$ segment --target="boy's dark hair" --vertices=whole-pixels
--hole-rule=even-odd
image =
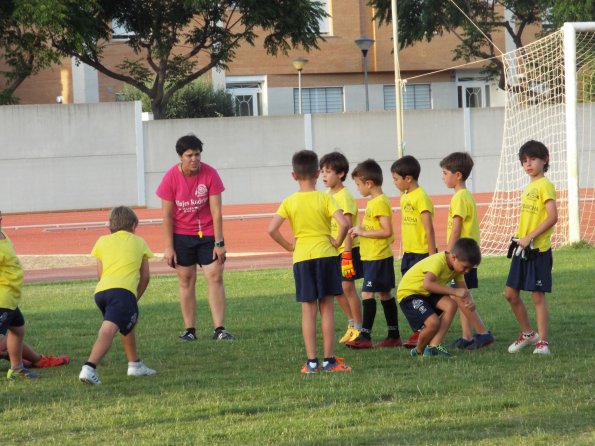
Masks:
[[[112,209],[109,219],[109,226],[111,233],[123,230],[125,231],[132,232],[139,222],[137,217],[133,210],[128,207],[124,206],[120,206]]]
[[[176,143],[176,153],[180,156],[189,149],[195,150],[198,149],[201,153],[203,149],[203,144],[201,140],[193,134],[189,134],[179,138]]]
[[[460,172],[462,176],[462,180],[466,181],[470,174],[474,165],[474,162],[471,156],[466,152],[453,152],[442,159],[440,163],[440,167],[449,171],[453,173]]]
[[[292,164],[293,170],[297,178],[301,180],[307,180],[315,177],[318,170],[318,158],[317,154],[313,151],[309,150],[302,150],[295,153],[292,158]]]
[[[549,151],[546,146],[542,143],[538,141],[533,140],[529,140],[522,145],[519,151],[519,159],[522,165],[524,158],[537,158],[545,161],[543,171],[547,172],[549,168]]]
[[[400,158],[393,163],[391,167],[391,172],[395,173],[404,178],[407,176],[411,176],[416,182],[418,180],[421,170],[420,164],[416,158],[410,155],[407,155]]]
[[[338,174],[342,173],[340,178],[341,182],[344,182],[349,171],[349,164],[347,158],[340,152],[335,151],[325,155],[320,159],[319,166],[322,170],[323,166],[333,171]]]
[[[480,265],[481,261],[481,253],[480,248],[476,241],[471,238],[467,238],[463,237],[458,239],[453,246],[451,253],[457,257],[457,259],[463,262],[466,262],[474,266]]]
[[[362,181],[371,181],[377,186],[382,186],[383,181],[383,177],[382,170],[380,166],[375,160],[371,159],[367,159],[357,165],[351,175],[353,179],[359,178]]]

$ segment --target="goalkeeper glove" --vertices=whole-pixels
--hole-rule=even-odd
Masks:
[[[341,255],[341,268],[342,276],[349,279],[355,276],[355,272],[352,259],[352,253],[348,251],[344,251]]]

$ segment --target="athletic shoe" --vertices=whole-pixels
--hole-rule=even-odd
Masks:
[[[188,330],[184,330],[179,336],[179,340],[184,341],[196,341],[197,339],[196,334]]]
[[[318,365],[318,363],[313,363],[316,365],[312,366],[311,367],[311,363],[307,360],[306,362],[302,368],[301,371],[302,374],[314,374],[319,372]]]
[[[540,341],[535,344],[535,347],[533,353],[535,354],[539,354],[548,355],[551,353],[549,347],[549,343],[546,341]]]
[[[41,377],[37,374],[30,372],[28,369],[24,368],[20,370],[16,371],[11,368],[9,368],[7,372],[7,380],[12,381],[23,380],[36,379]]]
[[[417,352],[416,348],[412,348],[411,347],[410,352],[411,357],[415,358],[419,360],[423,358],[424,354],[421,354]],[[425,349],[424,352],[425,354]]]
[[[326,360],[323,364],[323,370],[326,372],[351,372],[352,368],[343,363],[343,358],[335,357],[335,361],[331,363],[327,361]]]
[[[471,346],[473,343],[473,339],[469,340],[462,337],[458,338],[455,342],[450,345],[451,348],[455,348],[457,349],[464,350]]]
[[[360,330],[357,329],[353,327],[351,331],[351,336],[349,340],[347,341],[353,341],[358,338],[361,333]]]
[[[97,385],[101,384],[99,377],[96,370],[91,367],[87,365],[83,365],[83,366],[79,375],[79,380],[84,383],[92,385]]]
[[[348,328],[345,333],[340,339],[338,342],[341,343],[345,343],[351,340],[353,333],[354,327],[350,326],[348,326]]]
[[[472,342],[465,350],[471,351],[486,348],[492,345],[495,341],[495,339],[491,332],[488,331],[487,333],[474,335]]]
[[[373,348],[373,344],[371,340],[360,333],[360,334],[357,338],[352,341],[347,342],[344,344],[348,347],[355,349],[366,349]]]
[[[509,346],[508,351],[510,353],[516,353],[520,351],[528,346],[537,344],[540,340],[539,334],[537,332],[533,332],[528,338],[521,332],[517,340]]]
[[[417,346],[419,335],[419,331],[414,331],[411,336],[407,339],[403,345],[406,348],[414,348]]]
[[[453,355],[446,350],[441,344],[439,344],[435,346],[426,346],[424,352],[424,356],[437,356],[452,357]]]
[[[47,355],[39,355],[41,356],[40,360],[36,362],[31,364],[31,367],[36,368],[45,368],[56,367],[64,365],[68,365],[70,362],[70,356],[63,356],[55,357],[51,355],[45,356]]]
[[[231,333],[224,329],[220,329],[222,330],[214,330],[212,338],[216,340],[222,340],[231,341],[236,339]]]
[[[398,347],[402,346],[402,342],[400,337],[396,338],[392,338],[388,337],[378,343],[374,344],[373,348],[381,348]]]
[[[146,376],[155,375],[157,372],[153,369],[147,367],[141,360],[137,362],[129,362],[128,365],[127,376]]]

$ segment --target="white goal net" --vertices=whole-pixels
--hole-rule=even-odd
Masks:
[[[553,248],[581,240],[591,243],[595,242],[595,142],[592,130],[595,126],[595,23],[566,24],[563,29],[531,44],[503,56],[507,84],[503,144],[495,191],[490,205],[481,222],[482,238],[482,252],[487,255],[498,255],[506,253],[510,240],[518,225],[521,194],[530,179],[519,162],[518,151],[523,143],[531,139],[543,142],[550,150],[550,167],[546,175],[556,186],[559,220],[552,238]]]

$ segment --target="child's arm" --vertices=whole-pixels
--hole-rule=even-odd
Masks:
[[[278,215],[274,215],[269,225],[268,232],[269,236],[287,251],[292,252],[294,251],[294,244],[286,240],[281,233],[280,230],[281,225],[284,223],[285,219]]]
[[[352,238],[348,236],[347,235],[344,239],[344,251],[349,252],[353,251],[352,250],[352,244],[353,246]],[[352,227],[352,214],[346,213],[344,216],[347,222],[347,227],[346,236]]]
[[[454,215],[452,222],[452,226],[449,240],[447,240],[447,246],[446,251],[450,253],[456,241],[461,237],[462,227],[462,216]]]
[[[335,240],[331,240],[332,244],[337,248],[341,246],[346,237],[349,227],[349,223],[348,219],[344,216],[343,211],[339,209],[333,214],[333,218],[336,220],[339,227],[337,238]],[[351,251],[351,245],[349,249]]]
[[[145,291],[149,283],[150,279],[150,272],[148,259],[144,258],[141,264],[140,269],[140,275],[139,282],[137,288],[137,302],[141,298]]]
[[[392,221],[391,216],[379,216],[378,218],[382,229],[374,230],[367,230],[359,225],[352,228],[348,231],[352,238],[355,238],[357,236],[376,239],[384,239],[392,237],[393,233]]]
[[[100,281],[102,274],[102,263],[98,258],[96,261],[97,276]]]
[[[430,255],[431,255],[437,252],[435,238],[435,234],[433,224],[432,214],[428,211],[421,212],[421,219],[425,229],[428,247],[428,251]]]
[[[423,288],[432,294],[443,295],[443,296],[452,295],[461,299],[469,299],[471,296],[463,282],[463,287],[459,287],[457,282],[457,288],[453,288],[440,284],[437,280],[437,276],[430,272],[426,272],[423,283]]]
[[[557,223],[558,217],[556,202],[552,199],[553,200],[549,200],[545,203],[545,207],[547,216],[545,220],[532,231],[522,238],[517,242],[522,248],[526,248],[530,245],[531,241],[549,229]]]

